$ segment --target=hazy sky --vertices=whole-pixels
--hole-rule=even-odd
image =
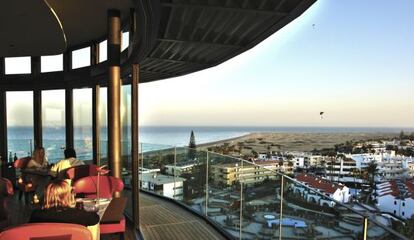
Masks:
[[[350,0],[344,1],[318,0],[307,12],[281,30],[250,50],[214,68],[181,77],[140,85],[140,123],[144,125],[184,125],[267,126],[359,126],[414,127],[414,101],[412,94],[414,87],[414,30],[412,26],[414,22],[414,0]],[[30,115],[26,101],[22,96],[19,101],[13,97],[14,101],[9,101],[9,111],[18,112],[23,109]],[[9,115],[9,122],[13,125],[24,125],[32,123],[32,117],[22,118],[20,114]],[[54,112],[59,101],[43,102]],[[80,104],[82,113],[88,112],[89,105]],[[90,117],[81,117],[80,122],[90,122]],[[325,118],[320,120],[319,111],[325,111]],[[74,95],[86,99],[87,93]],[[51,117],[50,121],[57,121],[57,118]]]
[[[308,11],[281,30],[251,50],[217,67],[182,77],[141,85],[141,122],[148,125],[244,125],[275,126],[363,126],[414,127],[414,101],[412,93],[414,89],[414,13],[414,0],[390,0],[350,0],[344,1],[318,0]],[[323,121],[319,116],[320,111],[326,112]]]

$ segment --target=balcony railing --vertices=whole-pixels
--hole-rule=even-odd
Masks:
[[[284,238],[307,239],[321,238],[332,239],[408,239],[392,229],[389,220],[378,213],[373,213],[356,204],[344,204],[326,196],[327,192],[319,192],[303,184],[288,176],[245,160],[215,153],[182,147],[173,147],[156,150],[151,144],[141,144],[140,159],[140,172],[153,174],[152,179],[144,178],[140,175],[140,181],[149,181],[153,184],[163,187],[163,191],[151,192],[171,199],[204,217],[230,237],[237,239],[280,239]],[[249,169],[249,172],[261,172],[254,177],[245,175],[242,169]],[[223,174],[223,167],[230,170],[231,174]],[[166,171],[165,165],[173,166],[173,170]],[[180,166],[187,166],[185,171],[180,171]],[[176,185],[183,185],[183,188],[177,188]],[[191,170],[187,165],[192,165]]]

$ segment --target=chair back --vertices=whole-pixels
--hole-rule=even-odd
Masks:
[[[9,206],[10,198],[14,193],[13,186],[10,180],[5,178],[0,178],[0,231],[4,228],[8,226],[10,222],[9,215]]]
[[[89,176],[96,176],[98,175],[97,166],[92,164],[87,164],[89,165],[81,165],[72,167],[65,170],[66,174],[66,178],[70,179],[73,181],[75,181],[81,178]]]
[[[26,168],[26,167],[28,163],[31,159],[31,158],[29,155],[28,157],[24,157],[16,160],[14,162],[14,167],[17,169],[21,169]]]
[[[99,198],[111,198],[114,192],[122,191],[124,187],[124,183],[123,183],[122,179],[110,176],[99,176]],[[96,198],[97,196],[98,176],[89,176],[77,180],[73,185],[74,191],[77,194],[84,194],[88,198]]]
[[[13,195],[14,193],[13,185],[11,181],[10,180],[6,178],[1,178],[0,176],[0,197],[8,197]]]
[[[76,240],[92,240],[92,236],[90,231],[85,227],[81,225],[64,223],[29,223],[10,228],[0,233],[0,240],[17,240],[15,239],[24,240]]]

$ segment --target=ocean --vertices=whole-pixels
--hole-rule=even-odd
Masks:
[[[140,140],[143,144],[143,151],[159,149],[174,146],[183,146],[188,145],[191,131],[194,131],[197,144],[211,142],[236,137],[255,132],[312,133],[343,133],[350,132],[354,133],[358,132],[377,133],[398,133],[402,130],[406,132],[414,132],[414,128],[380,128],[358,127],[247,127],[227,127],[181,126],[164,126],[160,127],[156,126],[146,126],[140,128]],[[33,147],[33,127],[8,127],[8,143],[9,159],[15,155],[19,158],[29,155]],[[55,162],[63,158],[63,152],[65,144],[65,130],[63,127],[43,128],[43,145],[46,151],[49,162]],[[79,159],[87,160],[92,158],[92,127],[74,127],[74,142],[77,153]],[[123,151],[125,155],[130,151],[130,127],[124,127],[122,136]],[[106,157],[107,137],[106,128],[102,128],[100,133],[101,137],[101,157]]]

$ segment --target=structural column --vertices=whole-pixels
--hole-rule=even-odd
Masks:
[[[121,176],[122,163],[121,154],[121,132],[120,103],[121,84],[122,86],[120,75],[120,55],[121,33],[120,10],[108,10],[108,44],[107,48],[108,64],[108,74],[109,72],[108,81],[108,162],[110,166],[112,176],[120,178]],[[119,192],[115,193],[115,197],[121,196]]]
[[[132,64],[132,72],[131,93],[132,91],[131,100],[131,108],[132,117],[131,115],[132,123],[132,132],[131,136],[132,140],[132,181],[133,205],[133,211],[135,226],[139,226],[139,170],[138,172],[139,166],[139,116],[138,107],[139,101],[138,97],[139,83],[139,64]]]
[[[0,155],[2,163],[1,161],[0,165],[7,162],[7,132],[7,126],[6,95],[6,91],[2,89],[1,91],[0,89],[0,113],[4,113],[0,116]],[[4,58],[0,58],[0,80],[4,80],[3,79],[5,75],[5,65]],[[1,172],[0,170],[0,176],[1,174],[2,170]]]
[[[93,163],[99,166],[101,165],[100,160],[100,115],[99,117],[100,111],[100,86],[99,84],[95,84],[92,89],[92,116],[93,126],[92,130],[93,146]],[[95,44],[91,46],[91,65],[95,65],[99,63],[99,44]]]
[[[66,142],[66,149],[70,148],[74,148],[74,144],[73,123],[73,89],[68,86],[67,86],[65,90],[65,120]],[[68,51],[63,54],[63,69],[65,73],[69,72],[71,70],[72,66],[72,56],[70,51]]]
[[[35,87],[33,94],[33,112],[34,134],[34,148],[38,148],[43,146],[42,137],[43,139],[42,132],[42,99],[41,92],[40,88]],[[39,86],[41,68],[40,57],[32,57],[31,60],[31,69],[33,78],[36,86]]]
[[[74,148],[74,137],[73,108],[73,89],[69,88],[65,88],[65,120],[66,140],[66,149],[73,148]]]

